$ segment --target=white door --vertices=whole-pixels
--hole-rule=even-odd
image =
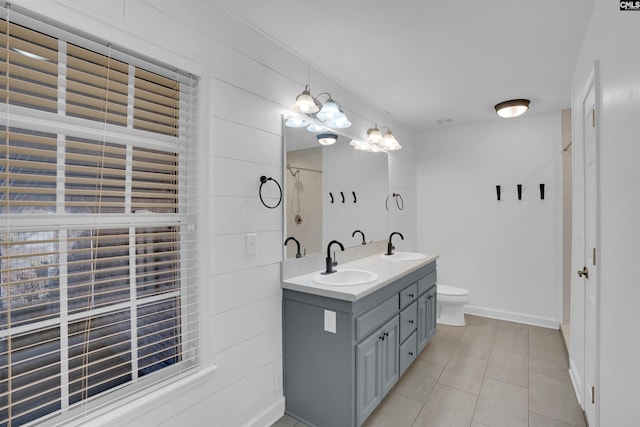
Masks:
[[[585,383],[583,401],[584,408],[590,427],[599,427],[598,406],[598,358],[599,354],[598,313],[598,298],[599,294],[598,285],[598,193],[597,189],[598,179],[598,143],[597,132],[598,112],[596,108],[596,84],[597,74],[594,74],[582,104],[584,163],[584,193],[585,211],[584,268],[577,273],[583,278],[585,289],[585,305],[584,310],[585,316],[584,359],[585,365],[584,379]]]

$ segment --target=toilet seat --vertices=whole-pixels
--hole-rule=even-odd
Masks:
[[[437,284],[437,293],[442,295],[455,296],[465,296],[470,294],[469,290],[457,287],[446,285],[441,284]]]

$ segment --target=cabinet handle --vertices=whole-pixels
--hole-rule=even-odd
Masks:
[[[414,294],[408,294],[409,299],[410,298],[414,298]]]
[[[412,320],[407,321],[410,323],[408,324],[414,324],[414,321]]]
[[[379,337],[379,341],[380,340],[384,341],[385,337],[384,333]]]
[[[410,355],[408,356],[412,356],[415,354],[412,352],[407,353]]]
[[[384,335],[386,337],[390,336],[389,335],[389,333],[388,332],[384,332],[383,336]]]

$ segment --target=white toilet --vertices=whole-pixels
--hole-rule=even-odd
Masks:
[[[456,326],[465,326],[465,321],[464,317],[463,306],[470,301],[470,294],[469,290],[457,287],[441,284],[437,284],[437,323],[445,325]]]

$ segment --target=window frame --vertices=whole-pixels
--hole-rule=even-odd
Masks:
[[[197,235],[195,231],[197,206],[196,185],[196,162],[195,110],[198,78],[141,57],[133,56],[126,50],[70,32],[56,25],[43,22],[35,18],[2,8],[0,18],[49,34],[61,40],[59,47],[67,43],[73,43],[120,61],[126,61],[130,67],[144,67],[148,71],[177,78],[182,92],[184,87],[189,93],[186,101],[180,100],[179,134],[175,137],[133,128],[133,120],[128,116],[126,127],[108,123],[64,115],[64,102],[60,109],[60,95],[58,113],[36,110],[17,105],[0,104],[0,125],[9,128],[33,129],[58,135],[58,155],[64,159],[64,140],[70,136],[105,141],[130,147],[167,152],[174,152],[177,160],[178,178],[177,213],[131,212],[131,186],[127,188],[129,200],[124,213],[78,214],[65,213],[64,185],[57,184],[55,213],[21,215],[0,213],[0,232],[29,231],[57,231],[63,234],[75,229],[127,227],[132,237],[137,228],[162,227],[169,226],[178,228],[180,261],[181,285],[177,293],[184,308],[180,317],[182,342],[192,346],[183,352],[188,355],[187,360],[164,368],[150,375],[144,375],[102,394],[83,400],[82,404],[70,405],[63,404],[61,409],[37,420],[50,420],[53,424],[83,416],[88,411],[95,411],[108,404],[144,390],[148,390],[176,375],[189,374],[200,368],[197,280]],[[9,331],[0,331],[0,339],[14,333],[25,331],[30,327],[18,327]],[[65,91],[64,79],[59,77],[58,93]],[[129,304],[137,307],[150,301],[140,302],[133,297]],[[58,177],[65,171],[58,160]],[[55,325],[57,321],[46,321],[40,326]],[[59,61],[63,58],[66,49],[59,49]],[[131,277],[134,288],[136,275],[133,271]],[[131,349],[132,359],[138,359]],[[68,324],[70,320],[60,319]],[[66,395],[62,391],[61,400]]]

